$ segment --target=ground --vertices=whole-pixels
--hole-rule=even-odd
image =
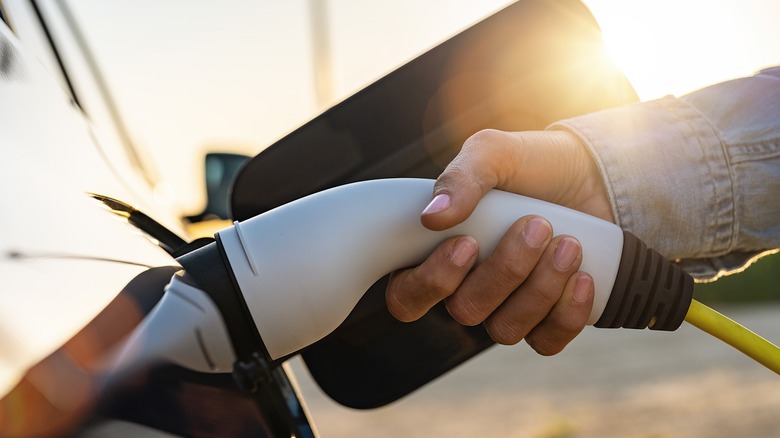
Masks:
[[[719,341],[685,323],[678,331],[672,333],[587,328],[563,353],[552,357],[540,357],[525,345],[494,348],[408,397],[387,407],[367,412],[351,410],[337,405],[320,393],[299,362],[292,363],[321,437],[501,437],[577,438],[596,437],[780,437],[780,377]],[[762,304],[718,309],[776,343],[780,343],[780,305]]]

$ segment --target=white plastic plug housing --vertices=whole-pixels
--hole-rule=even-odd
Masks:
[[[593,324],[599,319],[608,301],[620,263],[623,240],[623,231],[612,223],[554,204],[498,190],[490,191],[466,222],[445,231],[431,231],[421,225],[419,216],[431,199],[434,181],[425,179],[386,179],[349,184],[311,195],[242,222],[218,233],[222,245],[244,299],[271,358],[278,359],[310,345],[335,330],[344,320],[370,286],[383,276],[395,270],[419,264],[447,237],[463,234],[473,236],[479,243],[481,259],[492,253],[503,234],[520,217],[530,214],[540,215],[552,223],[555,235],[566,234],[576,237],[582,245],[583,259],[580,269],[593,277],[596,290],[593,307],[588,323]]]
[[[120,344],[106,362],[105,368],[111,370],[111,378],[116,379],[158,363],[173,363],[196,371],[214,373],[231,371],[236,358],[229,336],[221,315],[210,297],[203,291],[187,283],[178,275],[174,275],[166,288],[166,292],[161,300],[134,331]]]

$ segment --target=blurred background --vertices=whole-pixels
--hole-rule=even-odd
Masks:
[[[234,0],[224,2],[172,0],[162,2],[151,0],[60,0],[89,48],[127,130],[133,147],[140,151],[147,177],[155,181],[157,196],[178,206],[186,214],[195,214],[205,206],[203,155],[210,150],[253,155],[322,111],[437,44],[512,2],[505,0],[486,0],[362,2],[357,0],[301,0],[266,2]],[[670,0],[646,1],[585,0],[602,29],[608,57],[624,72],[643,101],[670,94],[679,95],[716,82],[752,74],[759,69],[780,62],[778,42],[780,31],[775,19],[780,13],[780,4],[773,0],[736,1]]]
[[[231,153],[252,156],[334,104],[430,48],[511,3],[507,0],[457,1],[430,0],[425,2],[402,0],[378,4],[351,0],[304,0],[268,2],[233,0],[227,2],[170,0],[165,2],[149,0],[61,0],[90,50],[146,174],[153,183],[155,197],[163,205],[173,205],[185,217],[203,212],[206,202],[204,159],[209,152]],[[675,0],[584,0],[601,27],[608,58],[624,72],[642,101],[669,95],[679,95],[714,83],[752,74],[762,68],[780,63],[780,26],[776,25],[780,4],[775,0],[736,1]],[[731,279],[701,287],[701,295],[719,300],[758,300],[776,295],[774,258],[740,277],[746,286],[736,287]]]
[[[351,0],[233,1],[63,0],[55,3],[66,11],[93,56],[147,180],[151,181],[159,203],[175,206],[182,216],[199,214],[206,204],[204,156],[213,152],[252,155],[362,87],[509,3],[504,0],[445,0],[374,2]],[[483,436],[490,435],[559,437],[600,436],[775,436],[780,428],[780,382],[775,375],[709,337],[685,325],[677,334],[588,330],[559,356],[541,359],[523,345],[510,348],[497,347],[403,401],[372,412],[354,412],[335,405],[318,392],[299,362],[294,363],[314,420],[323,436]],[[608,57],[625,73],[642,100],[682,94],[716,82],[747,75],[780,62],[780,3],[775,0],[683,0],[586,0],[586,4],[600,24]],[[780,263],[777,256],[763,259],[742,273],[696,288],[696,296],[779,343]]]

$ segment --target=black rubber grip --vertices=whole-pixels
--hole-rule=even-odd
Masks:
[[[677,265],[670,262],[631,233],[624,231],[624,241],[620,264],[611,295],[601,317],[593,326],[603,328],[628,328],[673,331],[681,325],[691,303],[694,283],[693,278]]]

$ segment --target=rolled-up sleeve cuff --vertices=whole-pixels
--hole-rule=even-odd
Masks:
[[[558,122],[547,128],[554,130],[566,130],[578,136],[588,148],[600,169],[618,226],[636,235],[671,260],[718,257],[730,251],[736,236],[734,197],[729,161],[724,142],[716,129],[695,107],[673,97],[598,112]]]

